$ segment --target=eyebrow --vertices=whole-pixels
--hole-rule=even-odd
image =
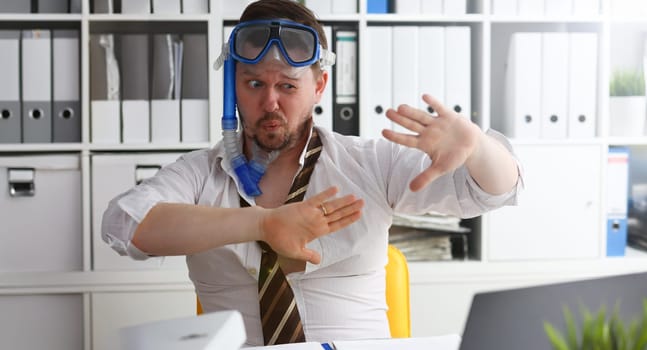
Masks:
[[[245,75],[253,77],[257,77],[261,75],[262,74],[258,73],[254,70],[250,69],[250,67],[244,67],[241,73]],[[300,77],[292,76],[291,76],[286,73],[282,71],[281,70],[280,74],[282,78],[287,79],[293,81],[298,81]]]

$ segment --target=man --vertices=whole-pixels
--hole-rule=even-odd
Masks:
[[[318,341],[390,337],[386,315],[384,271],[387,257],[388,232],[393,212],[422,213],[432,210],[464,217],[472,217],[506,204],[514,204],[521,184],[518,167],[505,138],[494,132],[483,133],[480,128],[427,95],[422,98],[440,115],[436,117],[406,105],[387,112],[388,118],[413,132],[407,135],[386,130],[382,133],[387,140],[368,140],[336,134],[313,126],[312,111],[328,84],[328,75],[318,60],[326,56],[327,43],[321,26],[309,10],[291,0],[262,0],[248,5],[230,39],[229,53],[235,60],[235,89],[242,130],[235,144],[241,146],[246,159],[254,158],[253,153],[272,153],[264,174],[256,184],[260,193],[253,196],[241,189],[243,181],[231,164],[234,151],[226,151],[222,141],[211,149],[192,152],[159,171],[157,175],[111,201],[103,222],[103,238],[122,254],[141,260],[149,256],[186,255],[190,275],[205,312],[235,308],[243,314],[249,345],[273,344],[277,340],[263,333],[259,303],[259,276],[265,254],[273,249],[278,255],[278,263],[289,281],[300,320],[289,341]],[[319,155],[310,174],[303,202],[283,204],[295,194],[290,188],[302,178],[313,154]]]

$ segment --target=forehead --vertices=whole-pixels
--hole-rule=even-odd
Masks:
[[[263,78],[276,77],[304,82],[311,80],[313,76],[312,68],[310,66],[300,67],[293,67],[282,61],[264,59],[256,64],[248,64],[240,62],[236,63],[236,74],[256,78]]]

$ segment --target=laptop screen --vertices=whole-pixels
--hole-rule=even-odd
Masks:
[[[550,323],[564,335],[566,328],[563,309],[568,306],[578,325],[578,335],[581,330],[580,326],[582,306],[595,315],[603,305],[609,316],[618,304],[618,314],[628,327],[631,320],[641,317],[643,299],[647,299],[647,273],[637,273],[570,282],[491,292],[478,293],[474,296],[463,334],[460,350],[504,350],[508,349],[545,350],[553,348],[544,330],[544,320]]]

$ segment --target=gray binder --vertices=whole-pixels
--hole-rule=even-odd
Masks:
[[[0,13],[31,13],[31,0],[2,0],[0,3]]]
[[[69,12],[72,13],[81,13],[82,11],[82,4],[81,6],[82,0],[70,0],[70,8]]]
[[[0,143],[21,143],[21,108],[19,88],[20,86],[20,54],[19,50],[20,44],[20,31],[0,30],[0,77],[2,77],[0,84]]]
[[[79,31],[75,30],[55,30],[53,34],[53,125],[53,142],[81,142],[81,120],[80,97],[80,76]]]
[[[149,75],[149,34],[122,34],[120,44],[122,71],[122,98],[125,100],[150,100],[149,86],[150,82]]]
[[[91,0],[91,1],[93,5],[92,13],[114,13],[114,5],[113,0]]]
[[[38,13],[69,13],[69,7],[68,0],[38,0]]]
[[[184,54],[182,65],[181,114],[181,136],[182,142],[204,142],[208,141],[208,94],[209,90],[208,81],[208,60],[207,39],[206,34],[183,34]]]
[[[122,77],[121,81],[122,85],[122,134],[124,143],[146,143],[150,142],[150,80],[149,76],[150,58],[150,46],[148,34],[122,34],[120,37],[120,60],[122,68]]]
[[[22,96],[23,102],[22,107],[23,143],[46,143],[51,142],[51,57],[51,34],[49,30],[22,30]]]

